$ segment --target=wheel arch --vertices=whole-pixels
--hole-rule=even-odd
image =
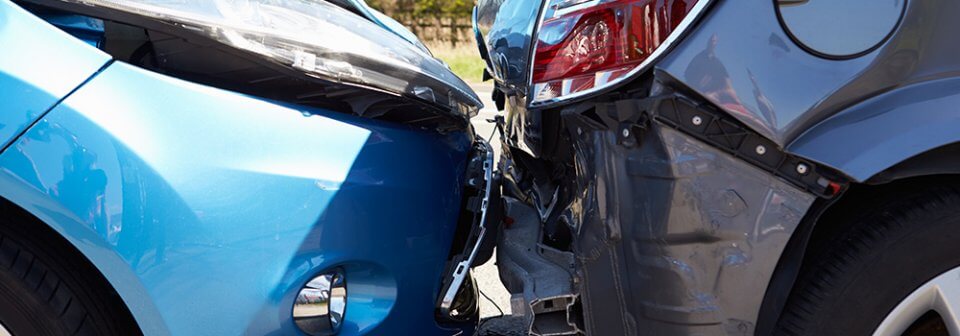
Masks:
[[[960,186],[960,114],[955,113],[960,103],[960,78],[950,77],[916,83],[892,90],[859,103],[821,122],[802,134],[787,146],[787,151],[834,168],[851,178],[850,188],[839,197],[832,200],[820,199],[813,205],[790,240],[781,256],[764,297],[757,327],[757,335],[770,335],[807,257],[832,233],[863,210],[891,200],[906,192],[915,192],[947,183]],[[838,225],[820,225],[833,222]]]
[[[151,301],[141,299],[149,295],[136,276],[116,253],[106,246],[107,242],[77,220],[68,215],[66,210],[52,200],[33,196],[40,196],[36,191],[32,192],[26,188],[19,189],[10,185],[10,181],[0,181],[0,213],[5,216],[13,216],[30,221],[42,236],[83,263],[76,268],[94,274],[87,274],[89,279],[95,279],[93,284],[106,292],[115,293],[121,302],[122,310],[128,314],[116,318],[132,318],[132,324],[139,328],[144,335],[170,335],[157,309]]]
[[[842,230],[862,214],[895,201],[902,195],[916,193],[945,185],[960,186],[960,172],[948,173],[936,173],[947,170],[944,168],[914,169],[927,161],[934,165],[936,156],[960,150],[960,145],[951,145],[946,147],[956,147],[926,153],[896,165],[863,183],[853,183],[841,196],[831,200],[821,199],[815,202],[793,235],[782,253],[765,293],[758,320],[756,335],[771,335],[790,295],[796,281],[803,272],[809,261],[814,259],[817,254],[833,235]]]
[[[911,171],[900,169],[890,170],[906,163],[917,162],[927,165],[944,158],[943,154],[956,153],[960,150],[954,144],[960,143],[960,114],[956,113],[960,102],[960,77],[950,77],[911,84],[873,97],[840,112],[812,127],[786,146],[787,151],[834,168],[848,176],[855,182],[868,182],[877,176],[881,178],[880,182],[889,182],[898,178],[958,172],[959,169],[942,164],[933,169],[919,169],[914,164]],[[934,153],[929,156],[921,154]]]

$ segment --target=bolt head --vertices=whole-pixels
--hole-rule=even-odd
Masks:
[[[701,117],[699,116],[694,116],[691,121],[693,125],[698,126],[700,126],[701,125],[703,121]]]
[[[765,146],[761,145],[758,145],[755,150],[757,154],[762,155],[764,155],[765,154],[767,150]]]
[[[799,174],[804,175],[808,173],[809,171],[809,167],[805,164],[802,163],[797,165],[796,170]]]
[[[630,132],[629,129],[623,129],[622,132],[622,136],[624,137],[628,137],[630,136]]]

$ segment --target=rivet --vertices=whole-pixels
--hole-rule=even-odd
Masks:
[[[809,167],[805,164],[801,163],[797,165],[796,169],[799,174],[804,175],[808,173],[809,169]]]
[[[695,116],[692,118],[692,122],[695,126],[699,126],[701,125],[703,121],[701,117],[699,116]]]
[[[760,155],[764,155],[766,153],[766,149],[765,146],[761,145],[758,145],[755,150],[756,150],[756,153]]]

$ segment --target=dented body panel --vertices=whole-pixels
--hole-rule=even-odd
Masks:
[[[50,242],[51,250],[20,252],[19,243],[6,234],[3,238],[4,261],[4,277],[36,277],[38,293],[46,293],[72,324],[74,314],[94,313],[102,303],[116,303],[114,312],[128,311],[133,335],[304,335],[296,307],[304,290],[330,272],[343,276],[349,289],[338,335],[381,335],[410,330],[418,335],[471,335],[476,325],[475,310],[459,322],[438,318],[435,305],[452,254],[458,247],[458,222],[462,215],[476,136],[465,115],[401,95],[315,82],[266,66],[267,60],[241,59],[221,49],[211,57],[209,44],[162,54],[179,40],[138,26],[5,0],[0,0],[0,46],[9,47],[0,57],[0,127],[0,200],[7,211],[8,230],[50,234],[33,238]],[[437,69],[438,79],[421,72],[409,86],[438,84],[437,95],[464,87],[464,96],[476,97],[451,71],[390,33],[324,2],[314,2],[325,11],[345,16],[356,32],[389,37],[365,41],[387,54],[391,46],[414,53],[432,65],[397,63],[392,66],[416,72]],[[245,82],[233,90],[226,84],[187,75],[173,64],[191,58],[197,69],[242,77],[269,74],[269,81]],[[390,110],[396,115],[449,114],[455,119],[441,129],[378,116]],[[75,256],[78,262],[58,271],[39,256]],[[284,94],[309,91],[314,94],[289,100],[269,95],[265,88],[280,86]],[[74,283],[117,301],[87,302]],[[30,334],[10,325],[6,309],[0,333]],[[110,334],[86,327],[81,315],[73,331],[84,334]],[[86,269],[73,282],[57,280]],[[150,56],[164,59],[165,68],[158,68]],[[218,71],[238,65],[249,66],[242,71]],[[459,294],[476,302],[475,290]],[[125,314],[111,314],[106,318],[125,321]],[[24,311],[48,313],[43,306]],[[347,107],[364,106],[361,114]]]
[[[588,314],[587,324],[594,335],[651,333],[656,334],[751,334],[767,282],[757,275],[772,272],[787,241],[814,200],[813,196],[735,158],[675,130],[655,124],[641,137],[642,147],[615,149],[617,139],[610,133],[590,131],[576,150],[584,157],[577,162],[587,171],[594,170],[595,179],[584,179],[584,194],[594,194],[594,199],[584,199],[587,213],[579,224],[581,239],[576,247],[584,276],[583,308],[591,311],[606,310],[607,314]],[[611,282],[621,289],[608,294]]]
[[[650,70],[596,95],[541,109],[528,104],[531,38],[537,25],[504,25],[512,19],[529,15],[510,2],[489,0],[478,3],[478,23],[496,82],[505,98],[502,170],[509,217],[519,222],[502,228],[499,254],[501,277],[512,296],[513,313],[522,315],[532,333],[541,335],[578,334],[601,335],[664,334],[743,335],[764,334],[778,316],[784,294],[767,291],[788,291],[798,270],[794,268],[785,285],[771,283],[783,268],[797,267],[786,256],[802,256],[805,239],[823,208],[842,197],[848,185],[904,176],[958,171],[955,159],[938,160],[941,166],[892,174],[888,172],[923,154],[924,158],[960,141],[960,121],[955,110],[960,102],[958,47],[954,41],[960,22],[951,18],[960,11],[958,2],[883,1],[891,14],[876,25],[890,28],[890,33],[861,52],[844,56],[829,56],[811,49],[785,28],[777,1],[732,2],[715,0],[691,29]],[[805,1],[783,5],[804,6]]]
[[[571,246],[558,248],[538,242],[540,259],[527,256],[527,268],[513,266],[517,258],[503,255],[515,249],[507,248],[522,227],[503,229],[500,258],[502,276],[509,289],[538,288],[540,296],[524,295],[531,307],[526,313],[536,313],[535,302],[565,294],[576,297],[584,310],[582,327],[589,335],[678,334],[749,334],[753,332],[768,279],[759,275],[772,273],[787,242],[816,197],[745,162],[665,125],[654,122],[636,138],[625,143],[619,133],[589,128],[590,122],[574,115],[567,120],[572,133],[577,179],[569,187],[573,196],[554,211],[561,213],[553,220],[569,227],[573,236]],[[515,278],[543,273],[550,269],[562,270],[572,275],[561,285],[546,280],[517,287]],[[575,268],[557,256],[567,255],[575,262]],[[517,218],[529,217],[513,212],[508,214]],[[538,317],[527,315],[532,326]]]
[[[349,304],[354,307],[341,335],[383,334],[393,330],[416,329],[420,335],[448,335],[457,331],[439,325],[433,315],[433,303],[455,233],[470,138],[464,131],[443,135],[398,125],[362,119],[325,110],[286,105],[179,80],[115,62],[46,115],[0,156],[0,196],[27,210],[69,240],[104,275],[128,307],[146,335],[249,334],[299,334],[290,313],[298,290],[320,270],[336,266],[345,269],[353,285]]]

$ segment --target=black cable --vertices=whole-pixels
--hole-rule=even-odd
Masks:
[[[497,303],[488,296],[481,290],[478,289],[481,295],[488,301],[499,311],[500,315],[486,318],[481,321],[476,328],[477,332],[480,332],[485,324],[491,320],[497,318],[503,317],[505,315],[504,313]]]
[[[506,315],[504,313],[497,303],[484,293],[483,290],[479,290],[480,294],[487,300],[492,304],[494,305],[497,310],[498,310],[500,315],[498,317]]]
[[[503,128],[504,121],[502,115],[498,115],[491,119],[487,119],[486,122],[494,124],[494,127],[489,138],[485,140],[489,141],[493,141],[494,134],[495,136],[499,130],[501,135],[505,134]]]

